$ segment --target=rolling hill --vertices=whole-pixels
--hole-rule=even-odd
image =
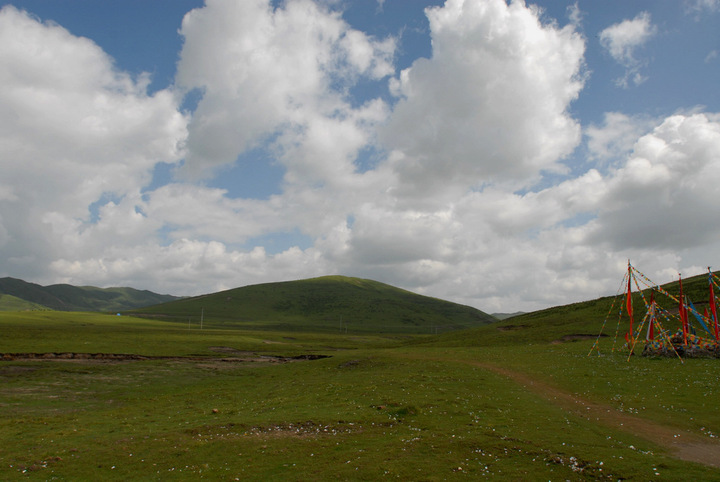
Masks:
[[[64,311],[98,311],[109,312],[127,310],[179,299],[174,296],[157,294],[152,292],[130,288],[114,288],[78,287],[66,284],[60,284],[44,286],[9,277],[0,278],[0,295],[8,295],[24,301],[29,304],[20,304],[15,301],[15,306],[21,306],[19,310],[32,309],[50,309]]]
[[[448,333],[429,341],[420,341],[425,343],[455,346],[494,346],[529,345],[541,343],[573,341],[585,338],[594,338],[602,331],[603,335],[611,338],[615,336],[618,323],[618,313],[623,300],[614,296],[607,296],[592,300],[584,301],[521,314],[504,319],[492,325],[480,327],[463,333]],[[709,299],[707,274],[703,274],[683,279],[683,291],[701,313],[707,305]],[[645,311],[643,301],[639,293],[633,290],[633,304],[636,308],[636,324],[640,321]],[[656,298],[658,305],[668,310],[677,312],[676,304],[664,296]],[[679,293],[679,281],[674,281],[661,285],[664,290],[677,297]],[[627,330],[627,318],[625,314],[621,321],[623,330]],[[642,291],[649,300],[649,288]],[[603,323],[607,318],[607,322],[603,330]],[[625,295],[623,289],[619,296]]]
[[[27,301],[12,295],[6,294],[0,294],[0,311],[28,311],[47,310],[48,308],[33,302]]]
[[[395,333],[437,333],[474,327],[498,321],[491,316],[474,308],[417,294],[375,281],[341,276],[327,276],[303,280],[252,285],[202,296],[187,298],[146,308],[128,313],[141,316],[154,317],[181,322],[199,322],[201,316],[204,323],[239,326],[257,329],[308,330]]]

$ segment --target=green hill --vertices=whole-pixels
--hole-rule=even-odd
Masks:
[[[143,291],[130,288],[114,288],[78,287],[66,284],[60,284],[44,286],[9,277],[0,278],[0,295],[10,295],[16,298],[54,310],[67,311],[121,311],[171,301],[179,298],[169,295],[162,295],[147,291]]]
[[[572,341],[585,338],[595,337],[601,332],[611,338],[615,336],[620,306],[623,302],[624,290],[619,297],[611,296],[525,313],[505,319],[489,326],[482,327],[462,333],[445,334],[428,343],[455,346],[503,346]],[[683,279],[683,292],[701,314],[709,300],[707,274]],[[645,311],[641,296],[633,287],[633,304],[636,308],[636,324],[640,321]],[[677,312],[677,304],[663,296],[658,296],[656,300],[658,305],[668,310]],[[660,286],[666,291],[677,298],[679,294],[679,282],[675,281]],[[623,329],[627,332],[627,319],[625,314],[622,319]],[[642,292],[649,301],[649,288]],[[606,325],[603,329],[603,322],[607,319]]]
[[[25,311],[44,310],[48,310],[48,308],[39,304],[30,302],[8,294],[0,294],[0,311]]]
[[[468,328],[496,321],[493,317],[475,308],[420,295],[375,281],[341,276],[327,276],[305,280],[262,284],[243,287],[203,296],[188,298],[134,311],[136,315],[150,316],[182,322],[202,322],[223,325],[235,325],[253,329],[308,330],[390,333],[437,333]]]

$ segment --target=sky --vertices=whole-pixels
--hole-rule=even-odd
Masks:
[[[615,294],[629,262],[660,284],[720,267],[720,0],[551,1],[457,0],[438,1],[372,0],[106,0],[0,0],[0,274],[38,283],[131,287],[178,295],[195,295],[254,284],[337,274],[374,279],[419,293],[473,306],[489,313],[527,311]]]

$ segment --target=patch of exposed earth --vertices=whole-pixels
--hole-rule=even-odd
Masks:
[[[566,342],[571,342],[583,340],[595,340],[600,337],[607,337],[608,335],[602,333],[598,335],[594,334],[571,334],[562,336],[561,338],[552,342],[552,344],[558,344]]]
[[[245,437],[256,437],[260,439],[295,438],[301,439],[333,436],[363,432],[363,426],[358,423],[342,421],[326,424],[309,421],[293,423],[284,422],[275,424],[252,426],[237,425],[232,423],[228,423],[217,426],[209,426],[197,429],[189,429],[186,433],[199,440],[206,441],[214,439],[221,439]],[[392,426],[392,423],[386,425]]]
[[[510,325],[498,326],[497,329],[499,331],[507,331],[520,330],[528,327],[530,325],[518,325],[508,324]]]
[[[154,360],[164,360],[198,362],[217,362],[238,363],[242,362],[285,363],[304,360],[315,360],[330,357],[326,355],[311,354],[292,356],[261,355],[251,352],[245,352],[226,347],[211,347],[210,349],[217,352],[222,348],[227,350],[220,352],[233,355],[225,357],[201,356],[151,356],[135,354],[89,353],[65,352],[31,353],[0,353],[0,361],[40,361],[45,360],[87,362],[102,362],[109,363]]]
[[[207,349],[216,353],[220,353],[233,356],[252,356],[257,354],[255,352],[238,350],[234,348],[225,346],[212,346]]]

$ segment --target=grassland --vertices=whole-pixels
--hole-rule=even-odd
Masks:
[[[717,408],[720,377],[717,360],[627,359],[627,352],[612,351],[615,322],[601,342],[600,354],[587,355],[594,340],[570,335],[598,334],[610,300],[599,300],[521,316],[499,323],[437,336],[419,335],[246,330],[213,323],[201,330],[198,325],[84,313],[0,313],[0,353],[119,353],[174,357],[134,361],[27,359],[0,362],[0,480],[324,480],[332,478],[347,480],[445,480],[486,478],[496,480],[720,480],[720,412]],[[292,355],[323,354],[323,359],[278,363],[261,355]],[[227,361],[248,353],[257,355],[253,361]]]

